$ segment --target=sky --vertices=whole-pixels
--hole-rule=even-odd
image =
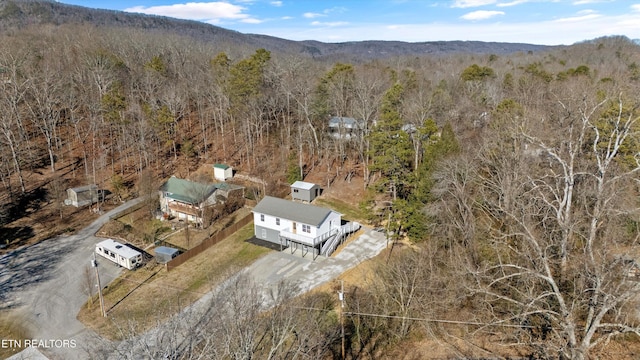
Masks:
[[[166,16],[199,21],[244,33],[261,34],[292,40],[315,40],[325,42],[339,42],[373,40],[394,40],[412,42],[468,40],[539,44],[544,45],[567,45],[604,36],[623,35],[633,39],[640,39],[640,1],[616,0],[417,0],[221,0],[214,1],[198,0],[60,0],[59,2],[87,7]]]

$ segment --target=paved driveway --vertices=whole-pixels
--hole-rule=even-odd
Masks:
[[[302,257],[299,249],[292,255],[287,248],[282,252],[271,253],[258,260],[250,266],[246,270],[257,283],[261,283],[266,287],[276,284],[285,279],[290,282],[297,284],[301,293],[308,291],[337,277],[347,270],[356,266],[361,262],[377,255],[386,248],[387,243],[382,233],[365,228],[365,232],[345,246],[335,257],[319,257],[313,262],[311,252]]]
[[[27,329],[32,340],[42,340],[46,342],[38,349],[52,359],[87,359],[88,355],[85,350],[88,341],[95,339],[95,334],[85,328],[75,317],[88,297],[82,293],[81,282],[85,266],[89,265],[97,242],[101,240],[94,235],[111,217],[143,201],[139,198],[128,202],[106,213],[76,234],[69,236],[59,236],[6,254],[0,258],[0,310],[10,310],[22,320]],[[101,280],[102,284],[107,284],[120,274],[121,269],[109,261],[98,259]],[[71,348],[72,339],[76,346]]]

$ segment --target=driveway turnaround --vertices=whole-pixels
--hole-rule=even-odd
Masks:
[[[29,339],[13,339],[34,347],[50,359],[85,359],[90,357],[86,349],[91,347],[90,342],[97,340],[97,335],[84,327],[76,318],[80,309],[87,299],[87,295],[83,294],[81,284],[84,270],[93,257],[95,244],[101,240],[94,235],[110,218],[139,203],[143,200],[139,198],[128,202],[104,214],[76,234],[68,236],[60,236],[18,249],[0,257],[0,310],[12,312],[27,328]],[[106,259],[98,260],[101,282],[103,287],[117,277],[122,270]],[[15,355],[16,359],[31,358],[29,354],[20,353]]]

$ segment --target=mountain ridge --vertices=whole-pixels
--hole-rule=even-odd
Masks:
[[[535,52],[550,49],[554,46],[517,43],[470,41],[447,41],[413,42],[373,40],[329,43],[314,40],[294,41],[261,34],[243,33],[196,21],[159,16],[102,9],[96,9],[75,5],[64,4],[51,0],[0,0],[0,31],[14,30],[34,25],[90,24],[94,26],[126,27],[156,31],[165,31],[205,41],[218,41],[245,45],[292,54],[300,54],[314,58],[325,58],[340,55],[348,56],[353,60],[367,60],[398,56],[443,55],[454,53],[495,54],[499,55],[520,52]]]

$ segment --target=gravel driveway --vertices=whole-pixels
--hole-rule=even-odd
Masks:
[[[29,341],[38,343],[38,350],[51,359],[87,359],[88,355],[85,349],[97,338],[95,334],[85,328],[75,317],[87,299],[80,288],[85,266],[90,264],[96,244],[102,239],[93,236],[110,218],[142,201],[140,197],[130,201],[102,215],[91,224],[74,235],[57,237],[15,250],[0,257],[0,310],[10,311],[23,321],[30,337]],[[109,283],[120,274],[121,268],[106,260],[98,260],[102,285]],[[15,357],[19,359],[23,358],[22,354]]]

